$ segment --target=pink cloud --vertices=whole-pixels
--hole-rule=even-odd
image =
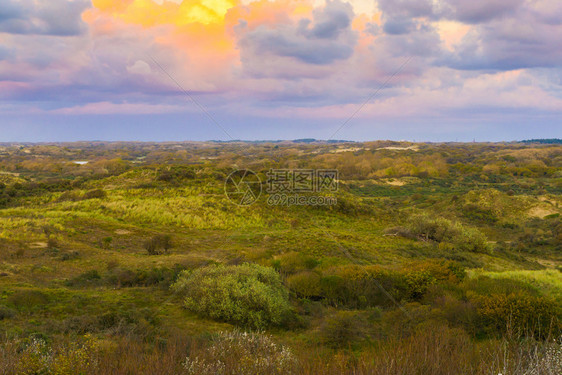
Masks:
[[[83,115],[88,114],[92,115],[109,114],[152,114],[177,113],[185,111],[186,107],[171,105],[161,104],[129,103],[120,103],[118,104],[110,102],[97,102],[78,106],[63,108],[47,111],[52,114],[75,115]]]

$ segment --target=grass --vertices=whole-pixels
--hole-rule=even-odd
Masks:
[[[188,353],[213,362],[209,351],[218,332],[231,332],[237,327],[189,312],[168,287],[177,269],[194,270],[209,264],[237,265],[248,262],[276,269],[290,292],[291,315],[283,327],[267,328],[274,341],[293,350],[299,363],[298,374],[466,373],[470,374],[515,373],[518,363],[526,370],[545,353],[546,342],[510,337],[503,331],[483,334],[478,309],[478,277],[489,276],[493,285],[512,287],[500,278],[522,282],[521,293],[535,293],[562,302],[562,273],[555,268],[562,265],[560,218],[554,214],[544,218],[531,218],[529,210],[535,208],[560,212],[560,180],[551,169],[560,169],[560,161],[554,149],[539,153],[548,167],[538,174],[520,177],[528,159],[519,159],[518,146],[467,145],[463,146],[424,145],[401,160],[398,151],[376,150],[381,144],[366,145],[361,153],[330,153],[332,146],[302,146],[303,153],[282,145],[251,146],[252,151],[270,161],[252,164],[255,169],[286,166],[299,154],[299,165],[342,169],[338,205],[331,207],[268,207],[265,196],[248,208],[234,205],[224,196],[223,184],[237,146],[227,144],[190,147],[190,160],[206,157],[204,164],[188,167],[172,157],[177,151],[164,144],[131,152],[130,160],[146,155],[145,162],[123,166],[111,173],[96,170],[94,164],[57,173],[38,170],[18,170],[19,178],[6,180],[9,196],[0,212],[0,334],[4,336],[0,352],[13,362],[21,359],[12,348],[23,348],[32,337],[43,337],[54,353],[79,353],[85,334],[90,333],[100,346],[99,366],[84,373],[126,373],[179,374]],[[479,231],[488,239],[489,253],[480,253],[417,237],[393,236],[389,228],[408,227],[412,217],[419,213],[461,224]],[[398,273],[412,268],[420,272],[410,280],[427,282],[427,286],[409,294],[391,292],[414,318],[411,322],[394,303],[365,303],[365,294],[385,298],[366,272],[374,268]],[[339,277],[353,277],[354,303],[344,306],[339,299],[322,296],[309,284],[323,277],[335,288]],[[453,260],[468,270],[469,280],[463,283],[431,279],[426,261]],[[173,246],[167,253],[149,255],[143,243],[157,235],[171,235]],[[83,149],[78,159],[91,159],[115,152],[99,145]],[[0,165],[14,171],[23,166],[8,153]],[[85,199],[95,188],[105,191],[99,198]],[[71,181],[70,186],[48,180],[57,176]],[[408,175],[392,175],[391,164],[400,164],[395,169]],[[501,158],[513,150],[513,162]],[[162,281],[155,270],[164,270]],[[402,186],[388,184],[400,180]],[[44,188],[34,186],[39,180]]]
[[[522,281],[534,287],[542,293],[550,296],[558,300],[562,300],[562,274],[561,270],[547,269],[545,270],[518,270],[499,272],[479,272],[478,274],[486,275],[492,278],[502,279],[504,278]]]

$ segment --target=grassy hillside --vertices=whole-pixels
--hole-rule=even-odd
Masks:
[[[97,143],[0,145],[0,321],[2,373],[145,373],[149,374],[192,373],[389,373],[518,373],[517,368],[544,366],[544,374],[556,373],[558,364],[548,359],[558,348],[551,343],[562,334],[562,146],[545,144],[454,144],[281,142],[248,144],[238,143]],[[338,169],[337,205],[325,206],[271,206],[266,191],[250,206],[235,205],[225,196],[225,178],[236,168],[254,170],[264,183],[271,168]],[[255,370],[264,361],[276,366]],[[238,332],[259,329],[253,337]]]

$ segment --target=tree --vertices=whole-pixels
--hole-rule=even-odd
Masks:
[[[172,239],[170,235],[166,234],[159,234],[154,236],[148,240],[144,242],[144,247],[150,255],[155,255],[159,254],[159,249],[163,249],[167,253],[173,246]]]

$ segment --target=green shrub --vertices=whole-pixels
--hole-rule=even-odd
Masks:
[[[66,281],[65,284],[72,287],[81,287],[107,285],[122,287],[136,287],[134,286],[147,287],[152,286],[169,287],[177,278],[180,272],[186,269],[184,265],[176,264],[173,268],[163,267],[154,267],[146,269],[139,269],[133,270],[121,268],[116,265],[109,268],[105,273],[101,274],[96,270],[91,270],[77,276]]]
[[[47,241],[47,248],[50,249],[54,249],[58,247],[59,245],[59,244],[56,238],[50,236]]]
[[[407,265],[404,271],[407,273],[424,271],[428,271],[437,281],[442,281],[452,283],[458,283],[466,278],[466,272],[463,266],[459,262],[448,260],[429,260],[427,261],[423,261],[417,262]]]
[[[335,306],[343,305],[352,308],[363,308],[371,306],[391,306],[394,302],[387,296],[389,295],[396,300],[406,299],[409,297],[408,286],[404,275],[397,271],[386,269],[376,266],[370,266],[364,267],[353,265],[345,266],[335,267],[326,271],[320,281],[321,285],[322,295],[327,302]]]
[[[494,278],[487,276],[480,275],[480,276],[468,279],[463,282],[460,286],[466,291],[472,291],[480,295],[485,295],[502,294],[504,295],[516,293],[523,293],[531,295],[538,296],[539,294],[538,290],[531,285],[523,281],[507,278]]]
[[[83,197],[81,198],[86,200],[89,199],[102,199],[106,197],[108,195],[107,194],[104,190],[100,189],[93,189],[95,190],[90,190],[84,193]]]
[[[311,272],[300,273],[289,277],[287,283],[291,289],[301,296],[311,298],[321,298],[333,306],[345,306],[351,308],[362,308],[380,306],[394,306],[392,299],[396,301],[405,300],[417,300],[421,299],[429,287],[437,283],[458,284],[465,276],[465,270],[457,262],[442,260],[436,260],[413,263],[400,270],[389,269],[378,266],[367,266],[349,265],[329,268],[318,278]]]
[[[280,276],[271,268],[261,266],[254,264],[245,263],[238,266],[213,265],[198,269],[192,272],[184,271],[179,277],[173,288],[176,292],[184,296],[184,304],[186,308],[201,315],[251,328],[260,329],[270,325],[279,325],[284,321],[290,309],[287,289],[283,286]]]
[[[65,284],[68,286],[74,286],[72,287],[81,286],[86,286],[99,285],[101,282],[101,276],[97,270],[91,270],[83,273],[73,278],[66,281]]]
[[[490,248],[487,239],[478,229],[465,226],[458,222],[453,222],[445,218],[439,217],[433,217],[425,213],[412,216],[408,224],[405,228],[399,227],[389,228],[386,232],[408,238],[412,238],[439,243],[444,250],[451,250],[475,252],[489,252]]]
[[[99,360],[100,344],[98,340],[89,335],[85,335],[82,340],[72,342],[62,347],[54,349],[43,338],[32,338],[18,342],[18,356],[9,374],[29,374],[62,375],[87,374],[99,372],[99,368],[100,364]]]
[[[299,297],[310,298],[316,298],[322,295],[321,277],[318,273],[310,271],[305,271],[290,276],[287,278],[286,283],[290,290],[296,293]]]
[[[172,247],[172,239],[170,235],[164,234],[159,234],[154,236],[148,240],[144,242],[144,247],[147,251],[149,255],[156,255],[160,253],[159,250],[161,249],[167,253]]]
[[[6,319],[12,318],[15,314],[15,311],[5,306],[0,306],[0,321]]]
[[[477,311],[481,321],[481,324],[488,334],[501,333],[511,331],[544,338],[550,334],[559,335],[561,327],[559,319],[559,309],[555,302],[544,297],[538,296],[534,296],[521,292],[506,294],[494,294],[486,296],[473,294],[469,293],[469,298],[477,307]]]
[[[336,314],[326,319],[320,331],[320,334],[323,342],[330,347],[339,348],[347,347],[362,340],[366,337],[365,331],[367,324],[366,319],[354,312],[348,311],[338,311]]]
[[[432,285],[436,283],[436,279],[429,270],[421,270],[419,271],[411,272],[406,275],[406,282],[408,289],[410,299],[419,300],[426,292],[428,288]]]
[[[319,264],[318,260],[310,256],[297,252],[288,252],[277,257],[273,262],[273,267],[283,274],[291,274],[306,270],[310,270],[314,268]]]
[[[37,306],[48,304],[49,300],[47,295],[39,291],[33,290],[20,290],[11,295],[7,300],[12,304],[18,309],[31,309]]]
[[[105,237],[101,240],[100,244],[103,249],[110,249],[113,238],[111,237]]]

